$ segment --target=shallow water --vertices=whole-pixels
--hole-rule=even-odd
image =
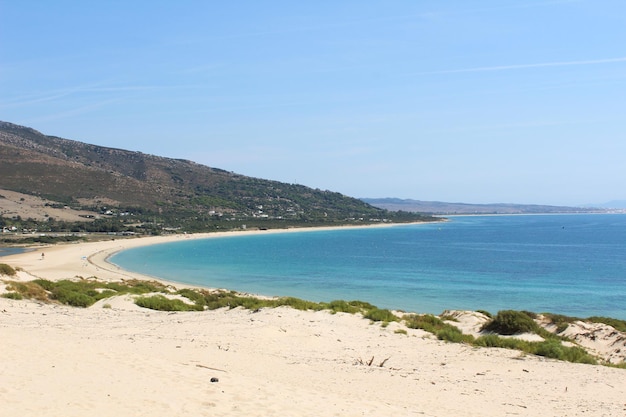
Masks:
[[[0,247],[0,257],[12,255],[22,253],[28,250],[30,250],[25,248],[9,247]]]
[[[315,301],[339,299],[368,301],[381,307],[438,314],[445,309],[482,309],[494,312],[503,309],[521,309],[539,312],[547,311],[581,317],[600,315],[626,319],[626,215],[576,215],[488,216],[454,217],[444,223],[374,228],[259,235],[238,235],[157,245],[127,250],[112,257],[111,261],[123,268],[178,282],[269,295],[288,295]]]

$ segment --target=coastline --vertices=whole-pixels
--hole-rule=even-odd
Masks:
[[[147,310],[137,307],[129,297],[118,297],[106,309],[101,302],[87,309],[0,298],[0,330],[3,336],[3,378],[0,384],[0,400],[8,415],[27,414],[47,416],[117,415],[161,416],[204,415],[242,416],[283,414],[297,416],[331,415],[346,416],[448,415],[493,416],[516,414],[539,416],[622,415],[626,409],[622,369],[562,362],[524,354],[518,351],[446,343],[421,330],[408,329],[402,334],[396,322],[384,327],[350,314],[293,310],[289,308],[263,309],[256,312],[241,309],[178,313]],[[79,277],[114,281],[122,279],[156,279],[123,270],[106,260],[115,252],[140,246],[230,235],[235,232],[121,239],[40,247],[33,251],[0,258],[0,262],[19,268],[17,279],[24,281],[40,278],[55,280]],[[317,229],[286,229],[240,233],[298,232]],[[194,286],[170,283],[178,288]]]
[[[257,230],[247,230],[190,234],[181,234],[127,238],[114,238],[92,242],[81,242],[61,243],[49,245],[29,245],[30,251],[0,257],[1,262],[10,264],[14,267],[18,267],[23,271],[18,271],[18,279],[23,281],[41,278],[52,280],[69,279],[78,277],[87,278],[94,276],[101,280],[112,281],[127,279],[154,280],[169,285],[173,285],[181,287],[198,287],[190,284],[165,280],[161,278],[125,270],[110,262],[109,258],[120,251],[145,246],[177,242],[184,240],[211,239],[232,236],[313,232],[365,228],[392,227],[412,224],[417,225],[431,223],[406,223],[380,224],[356,226],[332,226],[301,228]]]

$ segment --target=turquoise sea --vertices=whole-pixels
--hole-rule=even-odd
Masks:
[[[267,295],[293,296],[315,301],[330,301],[336,299],[368,301],[380,307],[439,314],[446,309],[483,309],[493,313],[505,309],[551,312],[580,317],[599,315],[626,319],[626,215],[577,214],[565,215],[466,216],[452,217],[445,223],[394,226],[390,227],[241,235],[178,242],[131,249],[114,255],[110,260],[122,268],[178,282]]]

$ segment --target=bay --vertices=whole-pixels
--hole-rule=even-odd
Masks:
[[[368,301],[380,307],[438,314],[447,309],[487,310],[493,313],[505,309],[550,312],[580,317],[598,315],[626,319],[626,215],[563,215],[458,216],[441,223],[262,234],[245,234],[148,246],[124,251],[109,259],[122,268],[181,283],[221,288],[266,295],[293,296],[314,301],[330,301],[336,299]]]

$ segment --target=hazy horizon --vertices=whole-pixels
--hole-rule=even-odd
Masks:
[[[623,189],[626,121],[622,114],[626,104],[626,3],[615,0],[525,0],[511,4],[493,0],[434,3],[354,1],[331,3],[236,2],[215,4],[198,1],[171,3],[138,1],[105,3],[0,1],[3,23],[0,29],[0,120],[31,127],[45,134],[106,146],[189,160],[241,174],[335,191],[361,198],[395,198],[480,204],[503,203],[577,206],[626,200]]]

